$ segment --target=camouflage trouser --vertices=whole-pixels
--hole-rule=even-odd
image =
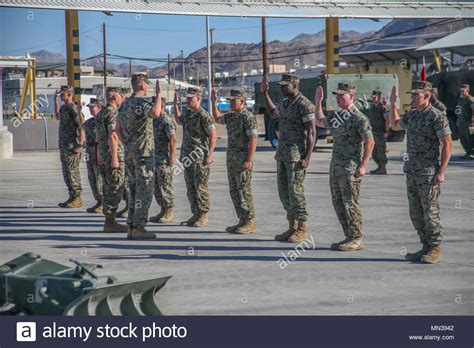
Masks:
[[[252,169],[243,169],[241,163],[236,164],[227,164],[227,171],[231,198],[237,214],[239,218],[241,217],[246,220],[253,219],[255,215],[252,192],[251,186],[252,174]]]
[[[158,205],[164,209],[168,208],[172,208],[174,205],[174,197],[173,188],[172,184],[173,176],[172,166],[165,164],[157,164],[155,167],[155,174],[154,195]]]
[[[343,229],[345,236],[351,238],[359,238],[363,236],[362,225],[362,217],[359,202],[361,179],[353,176],[336,176],[331,173],[330,176],[330,188],[333,206],[339,221]]]
[[[148,221],[148,213],[153,199],[154,183],[154,156],[144,157],[131,156],[126,159],[126,165],[128,169],[130,194],[129,203],[129,211],[127,222],[128,225],[135,228],[141,227],[145,227]]]
[[[442,239],[442,229],[439,209],[440,185],[432,185],[434,174],[413,174],[409,173],[406,178],[407,190],[407,194],[409,202],[409,207],[410,217],[415,228],[420,238],[421,243],[431,246],[436,246],[440,244]]]
[[[99,168],[100,172],[104,179],[103,190],[104,194],[103,203],[103,211],[104,215],[114,215],[118,209],[119,203],[123,196],[123,191],[125,176],[125,167],[124,162],[119,162],[119,168],[115,169],[111,169],[110,161],[109,159],[105,159],[100,163]]]
[[[128,204],[130,197],[129,178],[127,165],[126,167],[125,165],[125,172],[124,187],[123,191],[124,193],[122,198],[126,203],[128,207]]]
[[[98,202],[102,202],[103,196],[103,177],[100,171],[99,167],[96,162],[95,153],[86,152],[87,158],[86,160],[88,179],[91,190],[93,194],[94,199]]]
[[[470,124],[471,123],[466,121],[463,117],[459,116],[458,117],[457,124],[458,128],[459,136],[462,147],[463,147],[467,154],[472,154],[473,152],[473,145],[471,141],[471,137],[469,129]]]
[[[60,159],[62,167],[62,174],[70,196],[73,197],[77,197],[81,195],[82,191],[80,174],[79,167],[81,156],[81,152],[77,153],[70,150],[64,150],[60,149]]]
[[[208,183],[210,172],[210,165],[206,166],[200,160],[185,168],[184,173],[187,191],[187,196],[191,206],[191,210],[193,214],[200,214],[209,212],[210,208],[210,193]]]
[[[378,133],[374,133],[374,137],[375,145],[372,154],[372,156],[374,160],[378,166],[385,165],[387,164],[386,147],[386,139],[383,134]]]
[[[287,219],[290,221],[294,220],[301,221],[307,221],[308,214],[307,213],[304,191],[304,182],[306,171],[298,162],[289,162],[277,161],[277,180],[279,196],[284,208],[287,213]]]

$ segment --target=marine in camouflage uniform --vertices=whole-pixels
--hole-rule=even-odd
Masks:
[[[103,186],[104,186],[103,212],[105,217],[105,221],[103,229],[106,232],[123,232],[127,230],[127,226],[121,225],[114,219],[121,199],[123,195],[123,188],[125,176],[124,151],[123,146],[118,139],[116,132],[116,127],[118,112],[118,108],[122,102],[119,88],[111,87],[107,89],[107,104],[98,115],[96,121],[96,137],[98,144],[99,171],[104,180]],[[116,145],[116,149],[110,148],[113,140]],[[118,162],[114,165],[114,159]]]
[[[220,114],[216,102],[217,96],[215,90],[213,92],[213,115],[216,122],[221,124],[226,125],[228,137],[226,163],[230,194],[236,212],[239,219],[239,223],[226,229],[226,232],[244,234],[256,232],[255,217],[255,212],[251,187],[253,159],[256,148],[258,135],[257,128],[257,120],[254,114],[253,114],[246,109],[246,97],[244,92],[237,90],[231,90],[229,99],[232,111],[224,114]]]
[[[121,137],[125,148],[125,161],[128,169],[130,194],[129,203],[129,211],[127,221],[129,228],[127,238],[132,239],[151,239],[156,238],[156,234],[146,231],[145,227],[148,221],[148,212],[152,202],[154,187],[155,149],[153,127],[153,118],[160,116],[159,111],[155,113],[154,108],[161,104],[161,91],[157,80],[157,94],[155,104],[152,98],[146,97],[148,86],[150,82],[146,73],[139,72],[132,76],[132,86],[134,94],[123,102],[117,121],[119,124]]]
[[[304,192],[304,182],[307,166],[316,141],[315,118],[315,107],[299,90],[299,77],[293,74],[283,74],[279,84],[285,97],[277,106],[273,106],[269,98],[267,85],[264,92],[267,110],[272,117],[278,117],[279,121],[280,137],[275,156],[277,163],[277,180],[279,196],[287,215],[289,223],[289,229],[283,233],[275,236],[275,240],[296,243],[305,240],[308,234],[306,224],[308,217]],[[265,78],[262,86],[269,84]],[[308,139],[312,141],[308,147]]]
[[[333,206],[346,238],[343,241],[331,244],[331,249],[342,251],[353,251],[363,249],[363,236],[362,217],[359,200],[360,194],[361,177],[365,172],[365,159],[369,159],[374,144],[372,130],[369,119],[350,102],[345,108],[340,105],[342,111],[332,112],[326,118],[321,114],[322,110],[320,106],[321,100],[319,100],[318,111],[318,126],[323,126],[331,130],[333,138],[333,146],[329,172],[330,187]],[[332,93],[338,95],[338,98],[345,98],[344,95],[355,96],[356,90],[353,85],[339,82],[337,90]],[[364,168],[362,174],[360,168]]]
[[[186,95],[188,107],[185,113],[181,115],[177,102],[177,98],[175,95],[175,118],[177,122],[183,126],[183,138],[180,155],[180,161],[184,168],[184,174],[187,191],[187,196],[191,206],[192,216],[187,220],[182,222],[181,225],[200,227],[208,225],[208,213],[210,209],[210,193],[208,184],[213,154],[217,136],[214,121],[210,114],[200,106],[202,92],[199,88],[189,87]]]
[[[432,95],[430,100],[430,104],[437,109],[442,112],[445,113],[447,112],[447,108],[444,103],[441,102],[438,98],[438,92],[437,88],[433,88]]]
[[[466,153],[464,158],[471,159],[474,154],[473,150],[474,146],[470,132],[469,127],[473,124],[474,97],[469,95],[470,86],[466,84],[461,86],[460,93],[455,111],[457,118],[457,123],[459,134],[460,141]]]
[[[404,171],[406,175],[406,180],[410,217],[423,246],[422,250],[415,253],[410,253],[406,255],[407,260],[431,263],[438,262],[442,257],[440,246],[442,238],[442,228],[439,209],[440,189],[440,184],[444,179],[444,171],[449,161],[451,145],[451,131],[445,114],[427,102],[423,109],[413,108],[399,119],[396,109],[396,90],[393,90],[391,98],[392,105],[390,113],[392,128],[399,129],[407,129],[407,159],[404,164]],[[432,88],[430,83],[425,81],[414,81],[412,88],[408,93],[412,93],[412,99],[417,98],[416,94],[425,95],[430,94]],[[442,152],[442,144],[446,147]]]
[[[173,118],[165,112],[165,104],[166,100],[162,97],[162,114],[160,118],[153,120],[154,128],[155,150],[155,174],[154,195],[157,202],[161,209],[159,214],[150,218],[150,222],[169,223],[173,221],[174,194],[173,189],[173,173],[174,155],[176,147],[176,124]]]
[[[362,112],[369,118],[375,144],[372,154],[372,156],[377,165],[375,170],[370,171],[371,174],[387,174],[386,165],[388,160],[386,154],[387,148],[386,143],[388,134],[389,124],[388,119],[384,116],[387,110],[381,102],[381,91],[374,90],[372,94],[372,102],[368,102],[368,107],[360,110]]]
[[[85,132],[86,142],[86,157],[88,180],[96,203],[93,207],[87,208],[87,213],[102,213],[103,185],[103,179],[99,169],[98,162],[96,154],[97,150],[96,135],[95,130],[97,117],[101,110],[102,104],[99,100],[92,97],[88,106],[93,117],[89,118],[84,124],[83,127]]]
[[[84,138],[84,134],[82,128],[82,119],[77,107],[73,102],[74,90],[72,87],[62,86],[56,96],[60,95],[64,103],[59,109],[57,98],[55,100],[55,106],[59,123],[59,130],[58,134],[59,138],[58,146],[60,151],[60,157],[62,168],[63,177],[68,190],[69,196],[67,201],[57,204],[62,208],[77,208],[82,207],[82,202],[81,195],[82,191],[79,167],[81,156],[81,149]]]

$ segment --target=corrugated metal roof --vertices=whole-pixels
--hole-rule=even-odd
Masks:
[[[443,1],[439,0],[423,1],[405,1],[387,0],[383,1],[369,0],[306,0],[288,1],[275,0],[271,1],[257,0],[208,0],[192,1],[188,0],[176,1],[140,0],[0,0],[0,7],[15,7],[53,9],[72,9],[88,11],[132,12],[141,13],[196,15],[252,17],[319,18],[332,17],[351,18],[474,18],[474,3],[470,1]]]
[[[430,43],[417,49],[417,51],[423,51],[437,49],[444,49],[451,50],[455,53],[465,56],[474,56],[474,27],[469,27],[461,30],[457,32]]]
[[[404,60],[409,61],[413,64],[417,60],[421,62],[426,53],[417,51],[415,47],[407,47],[407,48],[387,50],[379,50],[359,52],[354,52],[344,53],[340,54],[340,59],[344,61],[351,64],[360,64],[369,63],[373,65],[377,65],[379,63],[384,64],[384,65],[391,61],[394,62],[400,62]],[[425,58],[425,62],[429,63],[433,61],[431,54]]]

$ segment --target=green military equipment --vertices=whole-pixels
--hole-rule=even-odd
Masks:
[[[58,315],[79,315],[83,316],[94,315],[108,315],[112,316],[131,315],[135,316],[152,315],[162,315],[156,304],[155,295],[166,283],[172,277],[165,277],[133,282],[117,282],[117,278],[110,276],[99,276],[95,274],[94,270],[103,266],[83,263],[71,260],[76,266],[70,267],[45,259],[32,253],[27,253],[0,266],[0,314]]]

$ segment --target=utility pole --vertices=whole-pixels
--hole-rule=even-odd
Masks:
[[[107,79],[107,62],[106,43],[106,26],[104,22],[102,27],[103,35],[103,60],[104,72],[103,76],[104,80],[103,85],[104,86],[103,88],[104,102],[106,99]]]
[[[184,83],[186,80],[185,67],[184,52],[185,51],[181,50],[181,54],[182,68],[182,79]]]
[[[263,70],[263,75],[266,75],[268,72],[267,55],[267,51],[266,32],[266,18],[264,17],[262,17],[262,50]]]
[[[132,59],[129,59],[129,76],[131,79],[132,75]]]
[[[170,100],[170,94],[169,96],[170,88],[170,82],[171,68],[170,55],[168,52],[168,79],[167,96],[167,100]]]
[[[212,81],[211,87],[215,86],[215,69],[213,59],[214,54],[213,53],[213,30],[214,32],[215,28],[210,28],[210,50],[211,68],[211,83]]]
[[[209,18],[210,17],[206,16],[206,35],[207,51],[208,71],[208,112],[209,112],[211,116],[213,116],[211,102],[210,103],[212,85],[211,56],[211,49],[210,45],[211,41],[210,37]]]

